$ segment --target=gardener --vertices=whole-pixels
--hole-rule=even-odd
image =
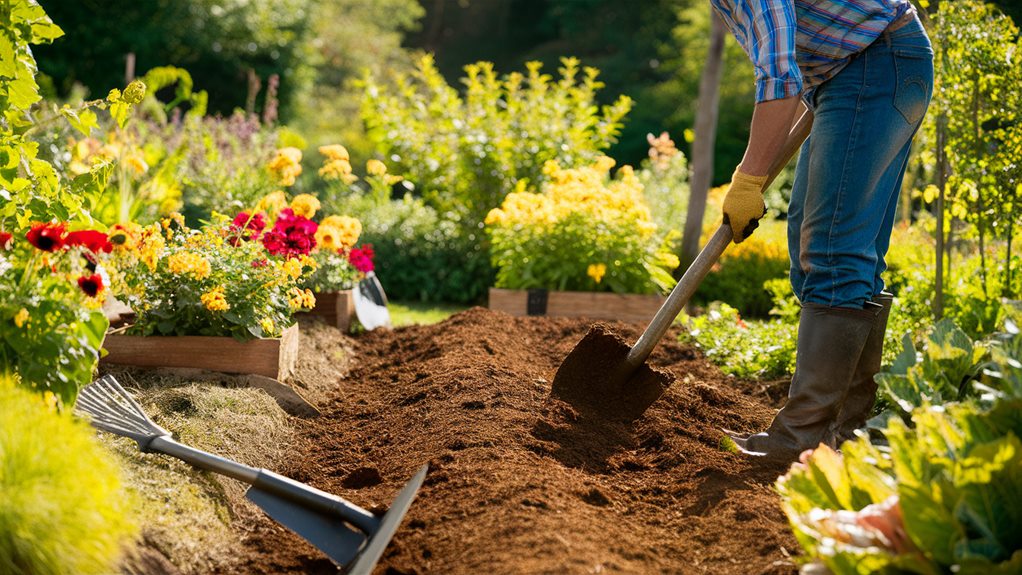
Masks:
[[[802,306],[795,369],[787,402],[766,431],[748,437],[732,436],[744,453],[793,461],[801,451],[823,443],[833,446],[863,427],[874,402],[876,387],[872,377],[879,370],[884,333],[893,296],[884,291],[883,270],[911,141],[927,109],[933,85],[932,48],[909,0],[709,0],[754,63],[756,74],[756,102],[747,151],[733,178],[723,206],[725,222],[731,226],[736,244],[745,241],[765,212],[762,190],[770,167],[804,103],[813,114],[812,131],[800,151],[787,219],[791,285]]]

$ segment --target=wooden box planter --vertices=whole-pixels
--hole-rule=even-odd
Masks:
[[[137,336],[116,334],[106,336],[104,347],[109,353],[99,361],[105,364],[128,365],[142,367],[190,368],[236,374],[255,374],[282,381],[293,373],[297,358],[299,338],[298,324],[294,324],[285,330],[280,338],[257,339],[241,342],[229,337],[201,336]]]
[[[540,315],[566,317],[581,317],[639,323],[649,323],[667,297],[660,295],[619,294],[604,292],[586,292],[550,291],[541,289],[525,290],[515,290],[496,288],[489,288],[489,308],[520,316],[529,315]]]
[[[335,292],[314,293],[316,304],[313,309],[304,313],[321,318],[329,325],[333,325],[343,332],[348,332],[352,324],[352,319],[355,313],[352,290],[343,290]]]

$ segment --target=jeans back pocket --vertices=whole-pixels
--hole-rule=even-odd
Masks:
[[[932,96],[933,84],[933,52],[921,46],[897,48],[892,49],[897,76],[894,104],[907,123],[913,127],[917,126],[924,116]]]

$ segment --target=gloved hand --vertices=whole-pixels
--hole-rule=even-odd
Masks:
[[[733,232],[733,241],[737,244],[745,240],[757,227],[766,210],[762,189],[768,178],[767,176],[753,176],[743,173],[739,168],[734,172],[729,190],[724,200],[723,207],[723,221],[731,227]]]

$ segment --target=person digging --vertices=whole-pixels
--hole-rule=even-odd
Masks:
[[[756,102],[747,149],[723,203],[724,220],[733,230],[735,243],[741,243],[754,231],[766,211],[762,194],[768,171],[803,104],[813,114],[811,131],[800,149],[787,220],[791,286],[801,305],[795,367],[786,403],[765,431],[748,436],[728,432],[743,454],[794,461],[802,451],[824,444],[835,447],[865,425],[875,399],[874,376],[880,369],[884,335],[894,296],[884,290],[882,275],[911,143],[928,107],[933,85],[933,52],[928,38],[909,0],[709,0],[754,63],[756,76]]]

